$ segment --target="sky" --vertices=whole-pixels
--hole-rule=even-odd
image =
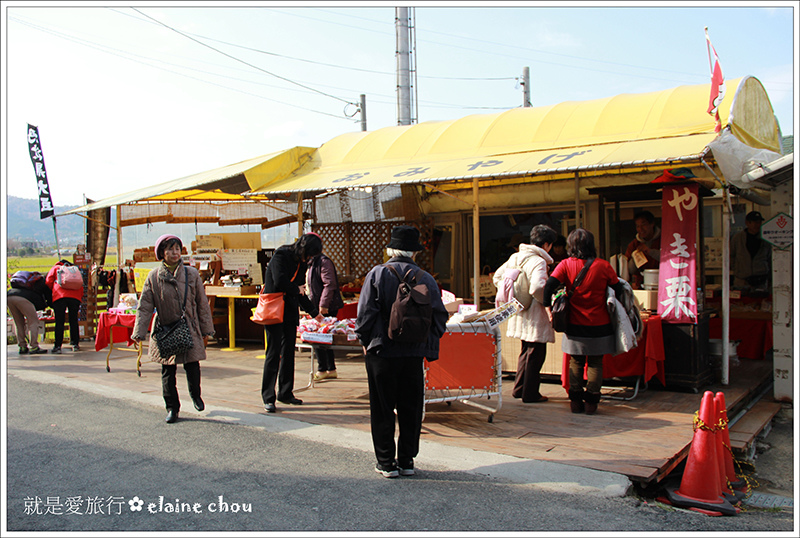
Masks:
[[[370,131],[397,125],[395,8],[393,3],[363,2],[230,2],[198,6],[190,2],[2,2],[3,197],[38,198],[36,183],[25,136],[28,124],[38,126],[53,203],[57,206],[84,204],[85,198],[100,199],[297,146],[317,147],[340,134],[361,130],[358,97],[365,94],[367,127]],[[417,122],[448,120],[523,106],[522,68],[530,68],[532,106],[598,99],[625,93],[642,93],[710,82],[709,58],[704,31],[706,25],[726,79],[752,75],[764,84],[784,135],[793,134],[796,122],[797,24],[799,2],[775,2],[763,8],[755,3],[693,2],[590,4],[515,2],[505,3],[412,2],[415,30]]]

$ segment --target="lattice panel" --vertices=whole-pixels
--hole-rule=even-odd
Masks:
[[[372,223],[352,223],[351,228],[351,268],[352,274],[358,277],[363,277],[376,265],[383,263],[384,249],[390,239],[392,223],[370,222]]]
[[[323,243],[323,251],[333,262],[336,268],[339,277],[350,277],[349,268],[349,245],[345,225],[339,224],[325,224],[312,226],[314,232],[321,236]]]
[[[326,255],[335,263],[339,277],[356,278],[364,277],[374,266],[383,263],[384,250],[391,238],[392,227],[402,224],[413,225],[420,229],[421,235],[420,241],[426,248],[418,255],[416,260],[420,267],[430,272],[432,267],[431,258],[431,241],[433,229],[432,222],[393,221],[388,222],[351,223],[333,224],[316,224],[312,226],[313,231],[322,237]]]

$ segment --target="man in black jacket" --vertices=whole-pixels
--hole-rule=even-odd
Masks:
[[[412,226],[395,226],[392,231],[390,243],[385,247],[391,259],[384,265],[378,265],[367,274],[360,294],[355,331],[364,350],[369,389],[371,430],[377,462],[375,470],[387,478],[414,475],[414,458],[418,452],[424,401],[424,359],[431,361],[438,359],[440,338],[445,332],[448,315],[441,298],[441,292],[434,278],[414,262],[415,254],[424,249],[419,242],[420,231]],[[427,335],[420,335],[420,342],[404,342],[391,339],[388,330],[390,315],[401,281],[388,266],[392,266],[401,277],[411,270],[415,275],[416,283],[425,285],[428,289],[432,309],[431,324]],[[396,409],[399,434],[397,447],[394,438]]]

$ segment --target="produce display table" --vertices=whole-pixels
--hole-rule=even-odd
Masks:
[[[335,351],[339,350],[351,353],[356,352],[361,353],[362,349],[361,345],[357,339],[348,339],[348,335],[340,334],[327,334],[304,332],[299,335],[297,339],[296,346],[298,348],[310,350],[311,366],[310,365],[309,380],[307,386],[294,389],[294,392],[301,392],[313,388],[315,384],[314,376],[315,372],[315,360],[316,350],[321,347]]]
[[[141,360],[143,345],[139,342],[135,342],[131,337],[136,318],[136,314],[121,314],[117,313],[101,312],[99,317],[98,328],[95,338],[95,350],[100,351],[107,347],[109,348],[106,359],[107,365],[107,372],[110,372],[110,359],[111,355],[114,350],[123,351],[132,351],[137,353],[137,374],[141,377]],[[113,344],[126,342],[128,347],[115,347]],[[134,345],[134,349],[129,348]]]

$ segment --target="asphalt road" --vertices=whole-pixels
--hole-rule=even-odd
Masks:
[[[64,385],[26,380],[7,375],[7,518],[4,531],[46,531],[49,535],[63,531],[134,532],[153,531],[220,532],[253,531],[281,533],[296,531],[432,532],[437,531],[650,532],[749,531],[753,532],[794,531],[793,512],[750,509],[734,517],[710,517],[642,500],[634,496],[610,497],[550,492],[505,480],[442,468],[420,468],[416,476],[387,480],[373,471],[374,458],[371,452],[307,439],[241,423],[191,413],[174,425],[164,423],[164,409],[142,401],[114,398]],[[435,446],[425,445],[424,450],[436,450]]]

